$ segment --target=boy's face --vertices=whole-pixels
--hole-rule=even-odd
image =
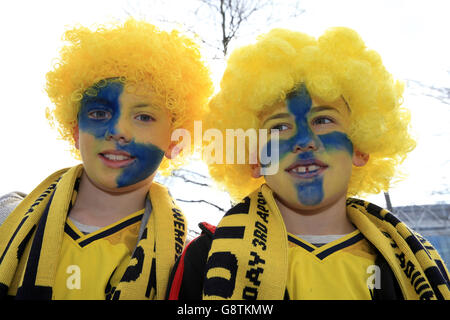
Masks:
[[[341,98],[331,104],[311,98],[305,86],[303,86],[296,92],[288,97],[285,102],[279,103],[274,111],[262,118],[263,129],[279,129],[279,171],[274,175],[268,175],[264,177],[269,186],[284,203],[293,208],[302,210],[320,208],[331,204],[346,195],[348,185],[352,170],[352,164],[363,166],[360,152],[354,152],[352,143],[347,135],[349,124],[350,111],[345,101]],[[269,141],[262,151],[270,155],[271,141]]]
[[[82,100],[78,118],[78,134],[76,131],[75,138],[77,147],[80,151],[85,171],[88,177],[97,187],[110,192],[127,191],[144,185],[150,184],[165,154],[169,150],[171,129],[170,117],[164,109],[156,105],[151,95],[137,95],[126,92],[122,83],[109,79],[105,87],[93,86],[99,93],[95,96],[85,95]]]

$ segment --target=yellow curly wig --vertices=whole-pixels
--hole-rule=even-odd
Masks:
[[[301,84],[305,84],[311,96],[331,102],[342,96],[349,104],[351,111],[349,137],[356,148],[370,155],[368,163],[362,167],[354,167],[348,189],[348,196],[376,193],[388,189],[396,167],[416,145],[408,132],[411,117],[408,110],[400,107],[402,103],[403,84],[394,80],[384,67],[380,57],[375,51],[367,49],[363,41],[355,31],[342,27],[329,29],[317,39],[302,33],[283,29],[275,29],[259,37],[256,43],[235,50],[230,56],[221,83],[219,92],[210,102],[205,128],[216,128],[224,132],[226,128],[261,128],[260,118],[277,102],[285,99],[286,95]],[[251,169],[249,164],[214,164],[208,164],[210,173],[214,180],[228,191],[234,200],[239,200],[264,182],[264,178],[255,179],[251,177]]]
[[[102,80],[112,78],[119,78],[124,84],[126,91],[135,93],[152,91],[160,105],[168,110],[172,117],[172,129],[183,128],[193,132],[193,121],[202,118],[209,98],[213,92],[209,69],[205,65],[201,58],[198,45],[192,40],[176,31],[168,32],[162,31],[153,25],[143,21],[138,21],[131,18],[122,24],[101,25],[92,30],[82,26],[66,31],[63,38],[68,44],[62,48],[59,58],[47,76],[46,92],[55,106],[53,110],[47,109],[47,117],[52,125],[56,125],[62,138],[73,145],[72,151],[79,160],[79,152],[74,146],[73,135],[81,100],[87,89]],[[183,157],[178,157],[177,162],[164,159],[160,167],[163,174],[183,163]]]

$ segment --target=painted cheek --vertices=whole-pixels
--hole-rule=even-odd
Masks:
[[[328,163],[330,164],[328,172],[325,173],[324,178],[324,192],[327,197],[333,196],[341,193],[346,189],[350,178],[352,173],[352,166],[351,157],[345,152],[335,152],[332,157],[331,161]]]
[[[152,144],[137,143],[133,141],[124,146],[116,144],[116,148],[119,150],[125,151],[136,157],[135,162],[127,167],[125,167],[117,179],[117,187],[123,187],[135,184],[151,176],[158,168],[164,156],[164,152],[156,146]]]
[[[90,167],[93,165],[100,164],[95,160],[98,160],[97,156],[100,151],[101,153],[101,141],[95,138],[92,134],[82,131],[80,131],[80,150],[83,162],[86,166]]]
[[[345,133],[337,131],[335,131],[330,133],[318,136],[323,145],[327,151],[331,152],[336,150],[342,150],[348,152],[348,154],[352,156],[353,154],[353,145],[351,141]]]

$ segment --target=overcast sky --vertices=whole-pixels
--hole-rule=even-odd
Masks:
[[[0,195],[16,190],[28,193],[47,176],[60,168],[71,166],[79,162],[72,159],[66,142],[56,140],[57,132],[50,128],[45,117],[45,108],[51,105],[44,92],[45,76],[61,45],[60,38],[66,28],[75,24],[90,25],[114,19],[124,19],[127,12],[167,28],[160,20],[177,21],[193,26],[201,36],[210,37],[217,32],[203,10],[198,17],[191,14],[198,6],[198,2],[192,1],[159,0],[135,1],[105,0],[23,1],[0,1],[0,30],[1,42],[0,61],[2,102],[0,121],[2,144],[0,164]],[[230,44],[230,50],[254,40],[257,33],[265,32],[274,27],[286,27],[318,36],[327,28],[335,26],[351,27],[360,33],[367,45],[380,53],[388,69],[396,78],[422,81],[430,85],[450,87],[450,50],[448,35],[450,29],[448,1],[440,0],[417,1],[345,0],[306,0],[300,2],[300,7],[306,11],[295,19],[290,19],[289,0],[281,0],[272,15],[277,22],[268,26],[265,11],[256,15],[242,31],[239,38]],[[442,202],[450,203],[450,154],[448,150],[450,106],[412,90],[407,90],[404,105],[411,109],[414,133],[418,140],[418,146],[405,163],[403,169],[408,178],[391,191],[393,205],[417,204]],[[215,59],[210,61],[214,79],[219,79],[224,66],[223,60]],[[384,198],[376,197],[380,205],[384,206]],[[205,57],[210,55],[204,47]]]

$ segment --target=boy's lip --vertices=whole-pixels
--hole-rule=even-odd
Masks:
[[[133,156],[127,152],[119,150],[106,150],[99,153],[98,152],[98,156],[100,159],[107,167],[115,169],[125,167],[131,164],[135,161],[136,157]]]
[[[313,159],[304,159],[298,160],[284,170],[295,178],[306,179],[315,177],[319,175],[328,168],[328,165],[321,161],[317,159],[311,158]]]

